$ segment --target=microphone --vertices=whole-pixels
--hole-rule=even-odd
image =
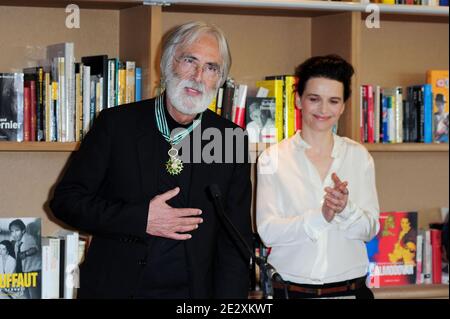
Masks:
[[[211,195],[213,199],[216,211],[221,219],[227,223],[230,227],[234,234],[233,239],[236,240],[235,236],[238,238],[240,243],[242,244],[246,251],[250,256],[263,270],[267,276],[270,280],[280,282],[284,284],[285,283],[281,276],[272,265],[267,262],[266,259],[255,255],[255,254],[241,234],[230,219],[225,212],[222,201],[222,197],[220,189],[217,184],[211,184],[208,188]],[[271,298],[270,293],[268,298]]]

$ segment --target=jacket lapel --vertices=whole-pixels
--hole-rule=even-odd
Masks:
[[[149,104],[144,110],[137,120],[137,147],[141,176],[142,190],[145,197],[149,196],[154,197],[157,189],[158,177],[157,171],[158,167],[158,156],[156,155],[157,135],[158,134],[155,122],[155,114],[154,99],[152,99]]]

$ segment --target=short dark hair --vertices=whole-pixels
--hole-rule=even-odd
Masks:
[[[8,240],[4,240],[0,242],[0,245],[4,245],[7,250],[8,254],[13,257],[14,257],[14,249],[12,243]]]
[[[13,220],[9,225],[9,230],[11,231],[12,226],[14,226],[18,227],[21,231],[25,231],[26,229],[26,227],[23,221],[19,219],[15,219],[17,220]]]
[[[354,69],[352,65],[338,55],[327,55],[325,56],[316,56],[308,59],[298,66],[295,71],[295,74],[299,79],[296,90],[300,96],[302,96],[309,78],[325,78],[338,81],[342,83],[344,88],[344,102],[351,96],[351,78],[354,73]]]

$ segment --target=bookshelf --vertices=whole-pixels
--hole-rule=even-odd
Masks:
[[[152,98],[159,80],[158,71],[159,44],[164,33],[174,25],[193,20],[202,20],[215,23],[227,34],[233,57],[232,75],[238,83],[247,84],[251,87],[266,75],[292,73],[296,66],[311,55],[337,53],[350,61],[357,71],[353,84],[353,95],[339,124],[339,134],[359,141],[359,85],[368,83],[386,86],[401,85],[405,86],[425,82],[426,69],[448,69],[448,8],[435,8],[416,6],[381,6],[381,29],[367,29],[365,25],[365,6],[355,2],[306,1],[294,0],[277,1],[273,0],[181,1],[169,6],[157,5],[142,5],[143,0],[77,0],[81,10],[81,27],[77,29],[66,29],[64,22],[67,15],[63,9],[71,1],[61,0],[0,0],[0,46],[2,54],[0,61],[0,72],[12,72],[34,65],[44,58],[46,45],[61,42],[75,42],[75,60],[87,55],[104,54],[126,60],[133,60],[142,67],[143,98]],[[448,200],[448,144],[397,144],[387,145],[365,145],[375,158],[381,210],[427,210],[449,205]],[[79,143],[12,143],[0,142],[0,192],[2,200],[1,216],[37,216],[43,219],[43,235],[49,235],[62,226],[52,216],[48,206],[55,184],[61,177],[70,155],[78,149]],[[150,1],[161,4],[172,1]]]

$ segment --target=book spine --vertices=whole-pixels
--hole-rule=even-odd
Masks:
[[[394,112],[395,98],[392,96],[387,96],[387,100],[388,120],[388,142],[390,143],[395,142],[395,119]]]
[[[441,231],[436,229],[431,229],[430,232],[432,251],[432,283],[435,284],[441,284],[442,282],[442,260],[441,245],[442,247],[441,238]]]
[[[426,84],[423,86],[424,102],[424,143],[432,143],[433,141],[433,130],[432,125],[433,127],[432,110],[433,107],[432,102],[433,104],[432,98],[433,100],[432,93],[432,88],[430,84]]]
[[[389,136],[388,107],[388,100],[387,96],[383,95],[382,95],[381,99],[382,105],[382,142],[385,143],[389,143]]]
[[[402,88],[398,87],[397,87],[395,91],[395,100],[396,106],[395,111],[396,125],[395,123],[396,131],[396,137],[395,139],[396,143],[403,143],[403,92]]]
[[[417,251],[416,258],[416,284],[422,284],[423,282],[423,272],[422,268],[423,262],[422,254],[423,250],[423,237],[422,233],[417,235],[416,246],[416,253]]]
[[[374,142],[376,143],[380,143],[380,135],[381,129],[380,131],[381,121],[380,119],[381,115],[381,111],[380,94],[381,96],[380,90],[380,86],[375,86],[374,99]]]
[[[38,67],[38,80],[36,89],[37,93],[37,113],[36,111],[37,119],[37,141],[45,141],[44,135],[45,125],[45,85],[44,72],[42,67]]]
[[[135,95],[135,101],[138,102],[142,100],[142,68],[138,67],[136,67],[136,78],[135,82],[136,86]]]
[[[296,131],[295,126],[295,88],[296,78],[293,76],[286,76],[285,81],[286,106],[287,109],[286,114],[287,131],[287,135],[286,137],[288,138],[294,135]]]
[[[37,113],[36,115],[37,107],[36,84],[36,81],[32,80],[30,82],[29,80],[30,94],[31,99],[30,102],[30,114],[31,118],[30,139],[32,141],[37,141]]]
[[[236,110],[235,114],[234,123],[240,126],[240,127],[245,128],[245,103],[247,95],[247,85],[239,85],[239,91],[237,100],[236,105]]]
[[[90,104],[91,96],[90,98],[91,93],[90,88],[90,66],[83,66],[83,136],[85,136],[89,130],[90,126]]]
[[[133,103],[135,100],[135,62],[129,61],[127,61],[126,64],[126,103]]]
[[[31,141],[31,96],[30,87],[26,84],[24,88],[24,115],[23,136],[23,140],[26,141]]]
[[[431,238],[431,234],[430,230],[425,231],[424,251],[423,255],[424,263],[423,272],[424,284],[431,284],[432,282],[432,251]]]
[[[375,141],[375,137],[374,120],[375,122],[374,113],[374,101],[373,86],[368,84],[367,89],[367,100],[368,104],[367,119],[368,123],[367,127],[368,133],[368,138],[367,142],[370,143],[374,143]]]
[[[359,106],[360,114],[360,118],[359,116],[360,121],[359,125],[360,137],[360,143],[365,143],[364,132],[364,121],[365,123],[364,114],[364,108],[365,92],[365,88],[363,84],[360,88],[360,108]]]

